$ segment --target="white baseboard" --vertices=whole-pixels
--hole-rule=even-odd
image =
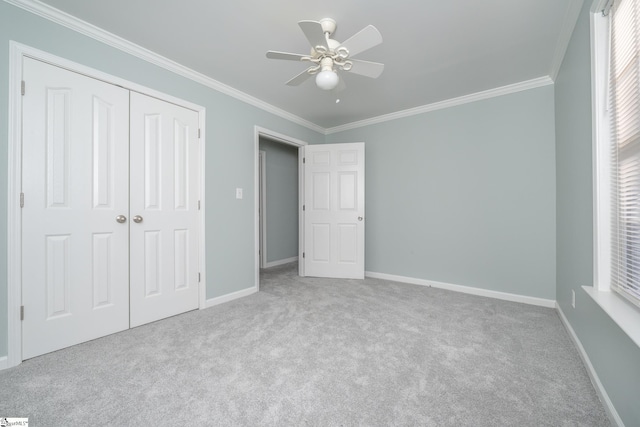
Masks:
[[[3,370],[8,368],[8,357],[6,356],[2,357],[0,357],[0,370]]]
[[[264,268],[268,268],[277,266],[293,262],[298,261],[299,257],[295,256],[290,258],[284,259],[279,260],[265,263]]]
[[[240,291],[238,291],[218,297],[209,299],[206,300],[205,308],[209,308],[221,304],[250,295],[257,292],[259,290],[255,287],[251,287]]]
[[[585,366],[596,391],[612,424],[620,427],[624,427],[624,423],[618,414],[595,370],[586,352],[579,339],[562,310],[559,304],[556,304],[556,309],[565,328],[569,334],[573,341]]]
[[[365,272],[365,276],[373,278],[377,278],[387,280],[437,288],[475,295],[493,298],[503,300],[528,304],[550,308],[555,308],[556,304],[555,300],[546,299],[520,295],[471,287],[446,283],[389,274],[373,272]]]

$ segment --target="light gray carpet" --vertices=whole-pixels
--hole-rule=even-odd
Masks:
[[[554,310],[381,280],[336,280],[296,277],[293,264],[264,271],[260,293],[212,308],[188,313],[26,361],[18,367],[0,372],[0,416],[29,417],[30,426],[169,425],[319,426],[384,425],[459,426],[605,426],[610,425],[578,355]]]

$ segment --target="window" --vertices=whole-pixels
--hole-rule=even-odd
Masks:
[[[610,135],[611,230],[611,288],[640,307],[640,66],[639,25],[640,0],[616,0],[609,11],[610,29],[609,90],[609,102],[608,106]]]
[[[592,86],[593,102],[595,254],[594,286],[584,286],[585,290],[616,323],[640,346],[640,0],[596,0],[591,10],[592,46]]]

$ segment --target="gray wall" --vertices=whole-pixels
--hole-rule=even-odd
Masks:
[[[553,86],[539,88],[329,135],[326,142],[347,142],[366,141],[366,270],[555,300],[555,183]]]
[[[207,107],[207,149],[206,156],[207,298],[212,298],[253,286],[254,187],[253,128],[254,124],[312,143],[366,141],[367,270],[557,300],[578,335],[622,419],[631,426],[640,419],[637,397],[640,393],[640,350],[579,287],[592,284],[592,197],[589,23],[585,5],[554,88],[549,86],[326,136],[320,135],[21,10],[0,1],[0,101],[8,98],[8,40],[14,40]],[[0,307],[6,307],[6,226],[0,229]],[[7,102],[0,105],[0,168],[7,169]],[[0,173],[0,224],[7,224],[7,175]],[[0,357],[6,354],[7,319],[4,310],[0,310]],[[570,289],[576,289],[577,309],[570,308]],[[244,200],[234,199],[235,187],[244,187]]]
[[[182,77],[15,7],[0,1],[0,131],[0,170],[7,170],[8,71],[9,40],[13,40],[203,106],[207,108],[206,160],[206,194],[207,298],[212,298],[254,286],[254,129],[255,125],[311,143],[324,142],[324,136]],[[0,307],[7,307],[7,239],[6,226],[0,226]],[[0,224],[7,225],[7,173],[0,175]],[[0,308],[0,357],[7,355],[7,324],[6,311]],[[235,200],[235,187],[244,188],[244,200]]]
[[[640,349],[610,319],[580,287],[593,285],[593,218],[591,90],[590,27],[588,10],[592,2],[585,2],[555,85],[557,196],[557,282],[556,299],[576,333],[589,357],[617,411],[627,426],[640,425],[640,406],[637,401],[640,394]],[[576,292],[576,310],[571,307],[571,289]]]
[[[266,206],[267,262],[273,262],[298,256],[298,233],[299,229],[298,212],[298,148],[293,146],[265,139],[261,137],[259,141],[260,150],[266,151]]]

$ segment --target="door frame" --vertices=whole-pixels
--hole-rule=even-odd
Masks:
[[[266,220],[266,151],[262,150],[259,150],[259,162],[258,166],[259,172],[259,185],[258,189],[259,195],[258,209],[260,214],[259,221],[260,244],[259,248],[260,258],[259,267],[264,268],[267,263]]]
[[[304,167],[303,163],[304,151],[303,147],[309,144],[306,142],[256,125],[254,128],[254,189],[255,187],[254,196],[255,215],[254,224],[254,240],[255,290],[259,292],[260,256],[260,232],[259,228],[260,220],[260,214],[259,210],[260,202],[259,156],[259,140],[261,136],[278,142],[293,146],[298,148],[298,193],[299,245],[298,250],[299,254],[298,259],[299,275],[304,277],[304,264],[303,260],[304,240],[304,213],[303,209],[304,199]]]
[[[199,147],[199,196],[200,204],[199,235],[199,271],[201,275],[199,286],[199,309],[206,309],[206,265],[205,224],[205,173],[206,109],[201,106],[77,63],[11,40],[9,56],[9,91],[8,136],[7,239],[7,292],[8,344],[6,360],[0,359],[0,369],[16,366],[22,362],[22,328],[20,316],[22,281],[21,273],[22,267],[22,228],[20,198],[22,187],[21,183],[22,175],[22,103],[21,84],[23,72],[23,58],[28,57],[133,91],[154,97],[164,101],[178,105],[197,112],[199,119],[200,136]]]

